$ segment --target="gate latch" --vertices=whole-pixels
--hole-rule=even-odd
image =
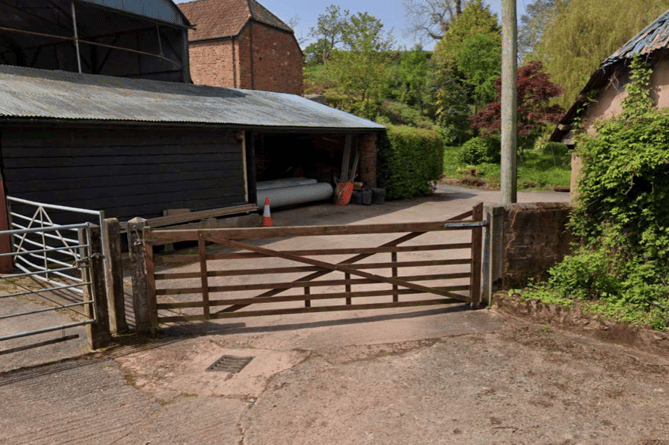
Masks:
[[[469,228],[484,227],[488,225],[488,221],[480,221],[478,222],[461,222],[445,223],[443,227],[446,228]]]

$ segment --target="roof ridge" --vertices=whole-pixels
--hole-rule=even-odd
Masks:
[[[250,4],[250,0],[242,0],[246,8],[247,14],[247,21],[253,18],[254,18],[253,15],[252,9]]]
[[[284,29],[284,30],[294,32],[291,27],[282,20],[276,15],[263,5],[256,0],[245,0],[248,5],[250,12],[250,17],[262,23],[272,26]],[[278,27],[276,23],[271,23],[270,20],[266,20],[262,17],[256,17],[253,12],[253,8],[250,6],[252,1],[257,8],[262,10],[263,13],[268,15],[272,18],[278,22]]]

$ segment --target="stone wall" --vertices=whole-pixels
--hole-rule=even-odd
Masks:
[[[515,288],[524,286],[529,278],[539,280],[545,277],[547,270],[560,261],[570,252],[572,237],[567,227],[571,208],[568,204],[560,203],[535,203],[531,204],[513,204],[505,206],[504,211],[502,263],[502,287],[506,289]]]

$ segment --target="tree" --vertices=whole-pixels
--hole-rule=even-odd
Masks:
[[[482,107],[494,94],[490,96],[491,82],[499,76],[499,61],[501,57],[501,34],[496,15],[480,0],[471,0],[466,6],[460,15],[453,21],[444,37],[436,46],[432,59],[434,70],[432,81],[436,88],[433,100],[436,102],[438,122],[451,134],[454,141],[463,142],[470,137],[471,132],[466,118],[472,113],[472,108]]]
[[[494,99],[496,93],[495,86],[496,79],[499,78],[501,70],[501,47],[498,42],[489,35],[485,34],[481,34],[473,37],[468,37],[459,47],[456,54],[456,65],[457,69],[464,77],[464,83],[468,85],[472,90],[472,95],[474,102],[476,108],[480,108]]]
[[[446,145],[461,145],[472,137],[473,132],[470,128],[468,118],[471,112],[469,92],[467,86],[463,84],[462,80],[455,76],[451,71],[436,73],[440,78],[438,82],[440,86],[435,95],[435,102],[437,106],[436,114],[438,123],[445,131],[444,138]]]
[[[305,57],[308,63],[325,63],[329,58],[331,53],[342,41],[344,33],[344,29],[350,12],[347,9],[342,12],[340,7],[335,5],[330,5],[324,14],[319,15],[316,26],[310,29],[309,36],[316,39],[316,42],[309,45],[305,51]]]
[[[550,124],[556,124],[564,114],[564,109],[558,105],[549,105],[550,100],[562,94],[562,88],[550,81],[550,75],[542,71],[543,65],[538,61],[532,61],[518,70],[517,79],[518,103],[517,109],[518,117],[518,136],[525,138],[525,147],[529,146],[533,139],[544,126]],[[489,103],[478,113],[470,117],[471,127],[479,130],[485,135],[490,135],[499,131],[501,124],[501,92],[495,97],[499,101]],[[495,87],[497,91],[501,91],[501,79],[496,79]]]
[[[368,118],[375,118],[387,78],[386,69],[386,52],[392,47],[392,37],[384,31],[382,22],[375,17],[365,12],[351,16],[344,24],[342,28],[342,35],[343,49],[333,49],[327,68],[338,82],[338,90],[347,97],[343,105],[345,109]]]
[[[474,0],[468,3],[460,15],[452,22],[445,35],[435,47],[433,58],[438,67],[449,69],[448,65],[454,63],[457,58],[457,53],[460,46],[467,38],[482,35],[487,35],[495,42],[501,46],[501,30],[499,26],[496,14],[492,13],[489,7],[483,4],[481,0]]]
[[[577,96],[601,62],[669,8],[669,0],[637,0],[632,2],[624,0],[570,0],[569,7],[559,11],[550,21],[543,33],[538,52],[552,78],[564,88],[565,94],[558,100],[561,105],[567,107],[572,105]]]
[[[440,40],[445,34],[453,20],[462,12],[462,0],[403,0],[402,3],[405,11],[405,15],[409,24],[409,32],[415,35],[425,35],[434,40]]]
[[[555,15],[567,8],[570,0],[536,0],[526,6],[526,14],[521,15],[518,33],[518,41],[519,59],[522,60],[526,57],[531,56],[535,53],[536,48],[542,38],[544,30]]]
[[[422,111],[429,101],[428,87],[429,65],[430,54],[422,49],[421,45],[416,45],[412,51],[401,53],[399,64],[396,69],[394,84],[389,87],[398,90],[389,92],[389,96],[397,97],[402,103],[416,107]]]

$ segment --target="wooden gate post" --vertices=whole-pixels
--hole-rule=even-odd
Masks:
[[[119,221],[115,218],[108,218],[103,221],[102,235],[103,249],[105,253],[104,264],[111,333],[116,334],[128,332],[125,309],[125,300],[123,282],[120,229]]]
[[[481,277],[482,255],[482,243],[483,227],[474,227],[472,230],[472,258],[470,283],[471,291],[471,307],[475,309],[480,308],[481,298]],[[483,221],[483,204],[480,203],[473,207],[472,220],[476,222],[480,222]]]
[[[90,286],[84,286],[84,298],[87,300],[93,300],[94,307],[89,304],[84,305],[84,309],[87,316],[93,318],[95,313],[96,319],[94,323],[86,325],[86,330],[89,344],[92,350],[99,349],[108,346],[111,342],[111,336],[109,324],[109,317],[105,281],[103,261],[102,244],[100,227],[96,226],[92,226],[89,231],[91,237],[89,238],[85,229],[79,229],[79,240],[82,245],[89,243],[88,251],[90,255],[89,261],[90,267],[82,269],[82,276],[85,281],[90,281]]]
[[[145,245],[143,239],[143,232],[146,225],[146,220],[141,218],[134,218],[128,222],[128,244],[130,255],[132,279],[133,306],[135,314],[135,325],[137,333],[145,335],[155,335],[156,329],[152,323],[152,319],[147,270],[145,259],[146,255],[145,250]]]

